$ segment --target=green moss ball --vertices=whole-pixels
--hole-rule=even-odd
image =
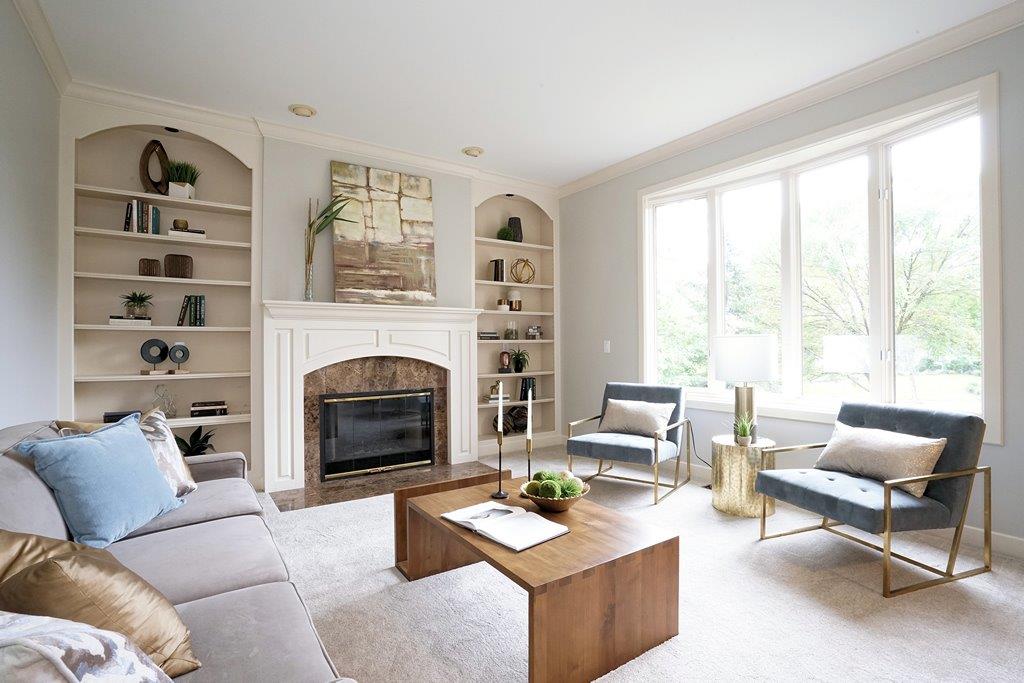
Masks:
[[[561,482],[560,486],[561,488],[561,497],[568,498],[579,496],[582,492],[582,487],[578,479],[572,478]]]
[[[533,477],[534,482],[535,481],[558,480],[559,478],[557,474],[551,471],[545,470],[541,470],[536,473]]]
[[[561,497],[561,487],[558,481],[549,479],[539,483],[539,496],[554,499]]]
[[[540,481],[531,481],[527,483],[525,488],[525,492],[530,495],[536,496],[540,495]]]

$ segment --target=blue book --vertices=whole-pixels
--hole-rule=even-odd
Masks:
[[[160,225],[160,211],[158,207],[153,206],[151,209],[151,220],[150,225],[152,234],[160,234],[159,223]]]

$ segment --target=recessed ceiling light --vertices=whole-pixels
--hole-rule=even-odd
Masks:
[[[308,118],[314,117],[317,113],[316,109],[310,105],[302,104],[293,104],[288,107],[289,111],[297,116]]]
[[[465,155],[474,158],[480,157],[484,152],[483,148],[476,146],[470,146],[462,148],[461,152]]]

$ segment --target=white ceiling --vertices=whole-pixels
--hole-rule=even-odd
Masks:
[[[835,75],[1007,4],[1009,0],[526,0],[499,3],[489,0],[294,0],[290,1],[250,0],[41,0],[73,79],[232,113],[315,129],[441,159],[471,163],[489,171],[559,185]],[[294,102],[311,103],[320,111],[314,120],[297,119],[286,110]],[[464,145],[482,145],[487,153],[474,162],[459,154]]]

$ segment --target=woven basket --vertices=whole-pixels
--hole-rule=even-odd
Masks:
[[[166,277],[190,279],[193,277],[193,259],[191,256],[178,254],[167,254],[164,259],[164,270]]]
[[[139,260],[139,264],[138,268],[140,276],[146,276],[159,277],[161,274],[161,262],[157,259],[141,258]]]

